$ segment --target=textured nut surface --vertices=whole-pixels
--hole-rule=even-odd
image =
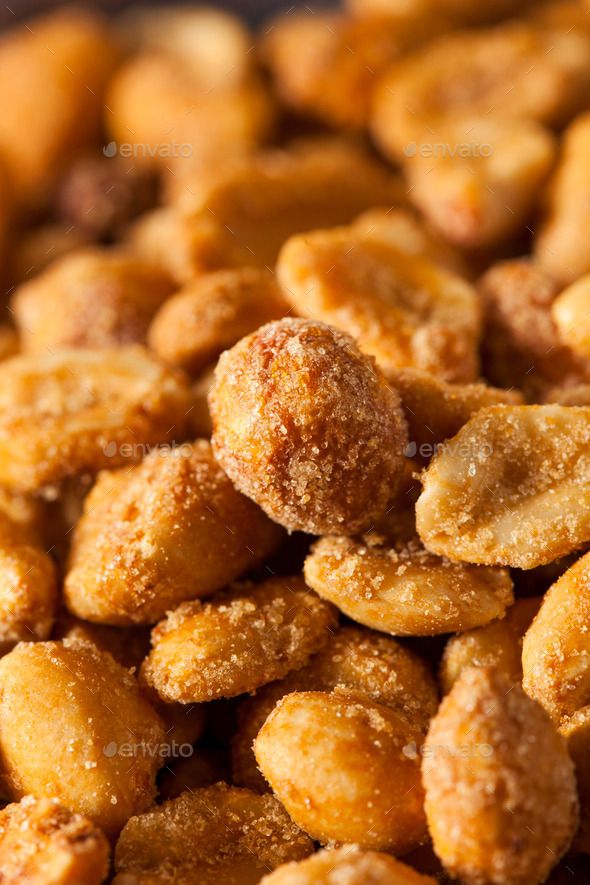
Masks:
[[[103,834],[90,820],[70,811],[55,799],[36,799],[32,796],[26,796],[17,804],[10,804],[0,811],[0,876],[5,885],[81,885],[100,885],[106,877],[109,869],[109,846]]]
[[[590,539],[590,524],[585,497],[590,471],[590,408],[545,405],[541,406],[495,406],[478,412],[435,457],[422,478],[423,491],[416,505],[417,529],[425,545],[438,554],[475,563],[507,565],[527,569],[548,563],[577,549]]]
[[[216,456],[238,489],[256,501],[272,518],[287,528],[317,533],[352,533],[366,527],[385,510],[401,481],[406,429],[397,394],[389,388],[369,357],[364,356],[351,338],[323,324],[302,320],[283,320],[263,327],[220,357],[210,398],[214,430],[212,440]]]
[[[71,612],[85,619],[112,624],[155,623],[169,610],[185,600],[212,593],[263,561],[280,543],[284,534],[249,500],[236,491],[214,458],[208,441],[198,441],[171,449],[158,449],[149,454],[140,465],[126,470],[102,472],[85,503],[85,510],[74,531],[65,584],[65,600]]]
[[[317,541],[305,563],[305,580],[320,596],[332,602],[347,616],[369,627],[396,635],[427,636],[475,627],[501,616],[512,601],[512,582],[507,570],[476,567],[448,560],[428,552],[418,540],[394,544],[345,538],[329,536]]]
[[[282,249],[277,266],[277,277],[287,299],[299,315],[329,323],[353,336],[364,351],[372,355],[384,369],[411,366],[429,371],[448,381],[472,381],[477,375],[477,340],[479,332],[479,307],[474,290],[466,281],[421,255],[412,255],[396,247],[394,243],[353,226],[303,234],[290,239]]]
[[[295,692],[284,697],[269,716],[255,741],[255,755],[262,772],[293,819],[314,838],[322,842],[354,842],[367,849],[387,849],[396,853],[404,853],[417,844],[425,834],[422,790],[417,749],[423,738],[422,732],[397,712],[358,694],[339,692]]]
[[[220,783],[191,793],[187,792],[151,810],[130,819],[120,836],[115,854],[116,885],[131,885],[169,881],[172,869],[174,880],[193,885],[255,885],[266,872],[288,861],[303,859],[313,852],[313,843],[289,818],[282,806],[271,796],[263,796]]]
[[[133,453],[158,444],[182,438],[189,404],[190,391],[184,378],[172,370],[165,368],[140,347],[99,350],[63,349],[49,355],[14,357],[3,364],[0,379],[0,483],[15,491],[29,493],[84,472],[97,473],[101,468],[116,467],[129,461],[128,449]]]
[[[108,654],[100,651],[92,644],[68,640],[62,642],[22,643],[0,660],[0,746],[3,762],[3,781],[10,797],[16,801],[30,792],[38,797],[56,797],[73,811],[86,815],[109,836],[115,836],[130,816],[149,806],[155,797],[155,775],[160,763],[159,749],[165,735],[160,719],[140,694],[134,678]]]
[[[435,885],[436,879],[419,874],[407,865],[384,853],[363,851],[352,844],[331,850],[324,850],[301,862],[292,862],[280,867],[262,880],[261,885],[368,885]]]
[[[568,848],[578,822],[578,804],[573,766],[563,741],[542,708],[525,695],[521,688],[493,669],[469,668],[461,676],[433,719],[423,750],[423,778],[426,795],[426,812],[435,850],[448,871],[467,885],[533,885],[544,882],[552,868]]]
[[[243,585],[219,595],[207,603],[193,602],[183,604],[154,629],[152,636],[152,650],[142,667],[142,677],[164,700],[191,703],[235,696],[255,689],[304,665],[312,654],[326,644],[336,624],[336,611],[308,590],[302,579],[297,578],[272,578],[259,585]]]

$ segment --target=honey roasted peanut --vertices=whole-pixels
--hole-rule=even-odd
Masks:
[[[339,885],[344,882],[348,885],[365,885],[369,882],[373,885],[434,885],[436,880],[429,876],[423,876],[405,864],[384,853],[362,851],[356,846],[347,845],[336,849],[318,852],[312,857],[300,862],[292,862],[282,866],[261,880],[261,885]]]

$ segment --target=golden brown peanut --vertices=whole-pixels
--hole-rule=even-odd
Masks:
[[[32,796],[26,796],[17,804],[10,804],[0,812],[0,878],[4,885],[60,885],[99,885],[106,879],[109,868],[109,845],[103,834],[90,820],[70,811],[55,799],[36,799]]]
[[[0,46],[0,154],[8,172],[10,184],[18,201],[25,203],[43,203],[62,171],[80,148],[93,143],[99,134],[104,89],[115,63],[117,54],[111,37],[100,18],[74,8],[61,10],[46,16],[37,18],[4,34]]]
[[[49,222],[39,226],[27,228],[12,246],[9,264],[10,278],[18,285],[28,281],[45,270],[50,264],[79,249],[92,245],[92,239],[85,233],[77,227],[59,222]]]
[[[33,354],[51,353],[53,348],[68,347],[116,347],[120,345],[145,343],[148,328],[153,316],[173,290],[172,282],[160,269],[123,252],[93,249],[76,251],[54,263],[43,273],[17,289],[11,303],[24,351]]]
[[[550,562],[574,551],[590,540],[590,523],[586,514],[585,490],[590,476],[590,409],[548,405],[536,406],[495,406],[479,411],[435,457],[422,477],[423,491],[416,505],[417,531],[427,548],[437,554],[468,562],[530,569]]]
[[[418,142],[411,142],[405,148],[404,165],[410,199],[423,213],[434,229],[453,243],[464,248],[486,248],[505,241],[522,229],[534,209],[539,188],[543,185],[553,165],[556,153],[555,140],[549,132],[537,124],[526,121],[507,121],[486,117],[455,123],[444,123],[434,134],[430,128]]]
[[[214,427],[212,442],[215,454],[238,489],[254,499],[270,517],[288,528],[314,533],[330,532],[349,534],[363,529],[384,512],[400,486],[407,432],[396,392],[389,388],[369,357],[362,354],[350,337],[326,325],[304,320],[286,319],[263,327],[220,356],[209,401]]]
[[[232,742],[232,770],[235,783],[260,791],[265,791],[268,787],[258,769],[253,752],[253,743],[259,731],[281,697],[294,691],[330,691],[339,686],[357,692],[402,714],[425,731],[438,706],[438,692],[429,668],[415,653],[388,637],[353,626],[345,626],[332,635],[324,649],[314,655],[306,666],[290,674],[287,678],[263,687],[252,696],[243,700],[238,709],[238,728]]]
[[[246,790],[219,784],[184,794],[129,820],[121,835],[116,848],[114,885],[144,884],[170,881],[170,870],[176,882],[188,885],[243,885],[259,882],[263,874],[287,861],[302,859],[313,852],[313,843],[290,820],[282,806],[271,796],[261,796]]]
[[[149,345],[163,360],[197,375],[217,359],[222,351],[233,346],[243,337],[253,332],[260,326],[284,316],[289,309],[273,277],[268,271],[253,266],[220,271],[200,277],[166,302],[156,314],[149,331]]]
[[[588,636],[588,618],[590,614],[590,554],[586,554],[576,561],[552,586],[545,595],[539,612],[525,635],[523,645],[523,685],[528,694],[540,703],[556,722],[590,703],[590,640]]]
[[[578,280],[559,295],[552,304],[551,312],[561,340],[575,352],[585,359],[590,359],[590,275],[586,275]]]
[[[230,782],[230,767],[225,748],[197,746],[190,755],[184,756],[177,760],[167,763],[159,778],[159,796],[162,801],[176,798],[186,791],[193,792],[200,789],[211,786],[221,781]]]
[[[154,623],[183,601],[212,593],[263,561],[280,543],[284,534],[253,503],[236,491],[215,460],[208,442],[198,441],[171,449],[155,449],[135,468],[101,473],[85,504],[85,511],[74,532],[65,585],[65,600],[70,611],[79,617],[101,623],[125,625]]]
[[[586,706],[576,711],[571,717],[564,720],[560,728],[560,732],[566,741],[569,754],[574,764],[580,804],[580,826],[574,839],[573,850],[585,853],[590,853],[590,706]]]
[[[0,483],[16,492],[31,493],[85,472],[94,474],[104,467],[114,467],[139,458],[146,448],[183,437],[190,392],[184,376],[163,366],[140,347],[101,350],[65,349],[50,355],[15,357],[3,363],[0,379]]]
[[[255,741],[255,754],[262,773],[295,822],[319,842],[354,842],[367,849],[386,850],[402,854],[420,842],[426,832],[417,748],[423,740],[423,733],[402,715],[359,694],[336,691],[331,693],[319,692],[296,692],[282,698],[269,716]]]
[[[100,651],[93,645],[73,640],[21,644],[0,660],[0,749],[3,761],[3,779],[12,799],[17,800],[31,792],[38,797],[56,797],[74,811],[86,815],[109,836],[115,836],[131,815],[139,812],[151,804],[155,795],[155,774],[161,762],[160,753],[164,732],[160,719],[141,696],[134,678],[108,654]]]
[[[451,21],[458,25],[492,22],[507,16],[513,15],[515,11],[513,0],[481,0],[476,4],[468,0],[347,0],[347,6],[357,15],[411,15],[428,17],[434,14],[443,14],[449,17]],[[518,7],[519,11],[526,6],[530,5],[530,0],[524,0]]]
[[[13,521],[4,513],[0,513],[0,654],[9,650],[19,641],[47,640],[51,632],[57,604],[57,577],[55,565],[48,554],[31,542],[30,534]]]
[[[363,351],[374,356],[380,366],[386,370],[407,366],[421,368],[449,381],[471,381],[477,376],[477,343],[480,323],[479,306],[474,290],[466,281],[420,255],[410,255],[385,239],[363,233],[354,226],[303,234],[292,238],[284,246],[278,259],[277,276],[286,298],[299,315],[329,323],[353,336]]]
[[[475,567],[443,558],[428,552],[418,540],[394,543],[365,536],[365,540],[328,536],[317,541],[305,563],[305,580],[321,597],[330,601],[350,618],[369,627],[395,635],[429,636],[481,626],[502,615],[512,601],[512,582],[507,570]]]
[[[519,386],[530,396],[535,397],[549,386],[574,382],[588,374],[588,366],[561,341],[550,311],[559,290],[557,284],[540,267],[528,259],[505,261],[491,267],[482,277],[478,286],[484,310],[483,358],[485,374],[494,383],[504,387]]]
[[[549,185],[546,201],[547,212],[535,242],[534,251],[535,258],[547,273],[563,285],[569,284],[590,271],[590,266],[584,233],[590,221],[590,173],[588,169],[587,158],[590,147],[590,113],[577,118],[565,132],[562,154],[557,170]]]
[[[440,668],[440,681],[443,694],[448,693],[463,671],[469,666],[494,667],[514,684],[520,683],[523,677],[522,666],[522,645],[524,636],[538,610],[541,603],[541,597],[519,599],[507,609],[504,617],[481,627],[457,634],[449,639],[445,648]]]
[[[439,134],[449,124],[463,124],[467,142],[470,122],[475,118],[489,117],[510,120],[528,120],[550,125],[561,125],[586,104],[590,73],[588,58],[590,38],[579,29],[565,28],[522,21],[514,21],[481,31],[468,31],[442,36],[394,64],[381,79],[374,98],[372,125],[374,136],[387,156],[403,160],[406,151],[424,143],[445,141]]]
[[[142,666],[142,677],[167,702],[192,703],[243,694],[284,676],[306,664],[312,654],[324,646],[337,622],[335,610],[308,591],[301,577],[272,578],[259,585],[240,585],[204,604],[198,601],[183,604],[155,628],[152,634],[152,650]]]
[[[399,188],[396,178],[366,153],[347,143],[318,141],[302,147],[262,152],[223,167],[220,172],[195,185],[189,181],[183,191],[183,199],[176,205],[159,210],[140,221],[130,233],[130,244],[148,258],[159,261],[180,284],[191,282],[198,274],[226,267],[258,266],[273,267],[282,244],[293,234],[323,225],[327,227],[348,222],[367,208],[399,200]]]
[[[293,862],[280,867],[262,879],[261,885],[365,885],[369,882],[373,885],[435,885],[436,880],[429,876],[423,876],[407,865],[384,853],[364,851],[353,845],[348,845],[336,849],[320,851],[308,859],[297,863]]]
[[[482,383],[464,384],[449,384],[430,374],[416,369],[404,368],[385,372],[386,379],[399,393],[408,425],[410,441],[405,454],[410,457],[417,455],[422,458],[429,458],[436,452],[440,443],[456,434],[467,421],[479,410],[488,406],[502,404],[522,404],[522,396],[518,391],[495,388]]]
[[[519,686],[491,668],[468,668],[457,681],[433,720],[423,750],[423,780],[426,793],[426,812],[435,850],[448,872],[468,885],[540,885],[569,846],[578,822],[578,804],[573,767],[564,742],[541,707],[527,697]]]

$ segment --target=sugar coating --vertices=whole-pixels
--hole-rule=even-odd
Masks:
[[[280,867],[261,881],[261,885],[368,885],[435,885],[436,879],[418,873],[410,867],[387,854],[370,851],[363,851],[353,844],[338,848],[320,851],[310,858],[300,862],[292,862]]]

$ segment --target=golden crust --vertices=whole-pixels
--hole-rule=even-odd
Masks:
[[[436,881],[433,877],[421,875],[407,865],[386,854],[369,851],[363,851],[353,844],[330,850],[324,850],[301,862],[292,862],[279,868],[262,879],[261,885],[368,885],[435,885]]]
[[[71,612],[83,618],[101,623],[125,625],[154,623],[183,601],[212,593],[263,561],[280,543],[284,534],[253,503],[236,491],[214,458],[209,443],[202,440],[172,449],[157,449],[149,454],[140,465],[131,469],[101,473],[85,504],[85,510],[74,531],[64,590],[66,603]]]
[[[212,441],[215,454],[237,488],[255,500],[274,519],[287,528],[316,533],[332,531],[345,534],[361,530],[384,511],[400,486],[406,430],[397,394],[388,387],[370,359],[361,353],[351,338],[321,323],[287,319],[263,327],[222,355],[217,366],[210,402],[214,428]]]
[[[178,701],[185,704],[236,696],[256,689],[306,664],[310,657],[327,643],[337,620],[335,610],[310,592],[301,578],[272,578],[259,585],[240,585],[206,603],[192,602],[183,604],[155,628],[152,634],[152,650],[142,666],[142,678],[155,689],[164,701]]]
[[[449,873],[469,885],[540,885],[569,846],[578,822],[578,804],[573,767],[564,743],[544,711],[524,694],[521,688],[493,669],[469,668],[461,676],[441,706],[431,725],[423,750],[423,778],[426,794],[426,812],[435,850]]]

